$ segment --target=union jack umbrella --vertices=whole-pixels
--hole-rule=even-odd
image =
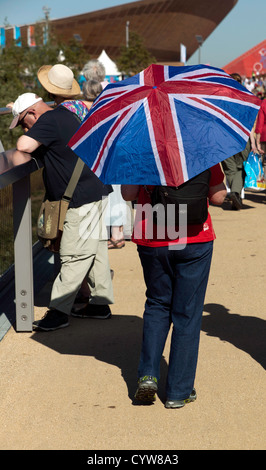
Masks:
[[[144,184],[177,186],[207,169],[244,149],[248,139],[261,103],[255,96],[221,69],[203,65],[174,67],[153,64],[139,74],[115,84],[109,84],[98,97],[94,103],[86,119],[68,144],[72,149],[92,170],[105,184]]]

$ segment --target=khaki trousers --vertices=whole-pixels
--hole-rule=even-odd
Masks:
[[[245,176],[245,172],[243,162],[247,160],[249,153],[251,149],[250,139],[247,144],[245,149],[237,154],[232,156],[225,160],[221,162],[228,184],[230,188],[231,192],[235,192],[241,195],[241,192],[244,186]]]
[[[60,251],[61,269],[54,282],[51,295],[50,308],[54,308],[67,314],[70,314],[77,293],[85,277],[91,292],[90,303],[104,305],[110,304],[114,303],[112,282],[111,278],[107,244],[107,234],[104,215],[107,204],[107,197],[103,200],[84,205],[78,208],[70,208],[67,212],[60,247]]]

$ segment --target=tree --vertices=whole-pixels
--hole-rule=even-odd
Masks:
[[[138,34],[134,32],[130,32],[129,36],[129,40],[128,47],[122,46],[120,55],[117,61],[117,66],[120,71],[124,72],[128,75],[134,75],[146,68],[151,64],[156,62],[156,60],[148,51],[143,44],[143,40]]]
[[[33,92],[39,95],[46,101],[50,100],[48,94],[43,88],[38,81],[37,76],[38,69],[43,65],[53,65],[59,62],[59,52],[62,51],[65,58],[62,63],[71,68],[76,80],[85,63],[90,59],[83,46],[82,43],[73,39],[68,44],[60,42],[53,34],[52,30],[49,28],[49,38],[47,44],[43,46],[43,23],[35,23],[35,39],[36,47],[32,47],[24,46],[18,47],[14,41],[12,46],[0,49],[0,108],[6,107],[7,103],[12,102],[21,94],[27,92]],[[23,133],[19,127],[9,132],[9,126],[12,119],[10,115],[0,116],[0,138],[5,149],[9,149],[14,148],[18,137]]]

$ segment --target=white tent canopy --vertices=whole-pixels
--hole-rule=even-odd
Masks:
[[[120,76],[121,74],[118,70],[116,65],[115,62],[112,61],[105,51],[104,49],[98,58],[98,60],[101,62],[105,68],[106,76]]]

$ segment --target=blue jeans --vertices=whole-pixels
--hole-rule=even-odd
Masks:
[[[164,348],[171,324],[173,323],[166,391],[167,399],[186,399],[192,391],[194,384],[198,355],[202,313],[210,268],[213,248],[213,241],[204,243],[187,244],[183,250],[169,250],[167,246],[163,247],[149,247],[138,245],[138,250],[143,270],[146,287],[146,300],[143,321],[143,339],[138,373],[139,377],[150,375],[159,378],[160,363]]]

